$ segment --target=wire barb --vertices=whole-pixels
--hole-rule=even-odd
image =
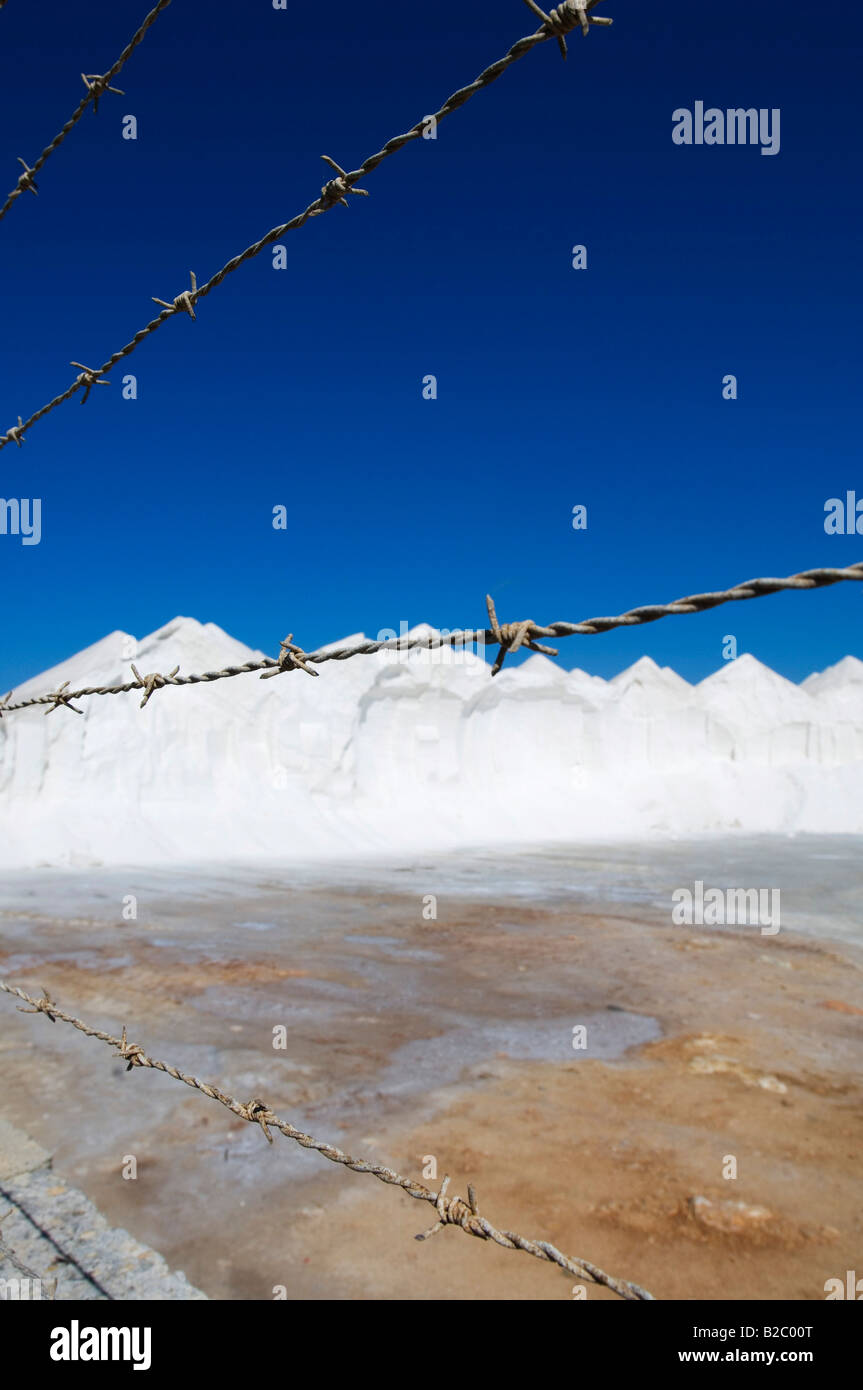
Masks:
[[[76,361],[71,361],[70,365],[81,369],[75,385],[84,385],[85,388],[81,404],[86,403],[93,385],[111,385],[100,369],[91,369]]]
[[[589,11],[601,0],[567,0],[546,14],[534,0],[524,0],[532,12],[543,22],[547,37],[556,37],[563,59],[567,57],[566,35],[579,27],[584,36],[589,35],[590,25],[610,26],[613,22],[611,18],[590,15]]]
[[[11,690],[7,695],[0,700],[0,719],[2,719],[4,712],[7,708],[11,699],[13,693]]]
[[[23,435],[25,427],[20,414],[18,417],[18,425],[15,427],[10,427],[0,441],[0,444],[8,442],[14,442],[20,448],[23,442]]]
[[[491,673],[492,677],[499,673],[508,651],[515,652],[524,646],[531,650],[554,656],[559,654],[557,649],[548,647],[535,642],[534,637],[542,635],[551,635],[548,629],[541,628],[531,620],[526,620],[501,626],[498,622],[494,603],[490,595],[486,595],[486,601],[493,638],[500,648]]]
[[[277,1117],[264,1101],[254,1097],[247,1105],[239,1106],[237,1112],[245,1119],[250,1122],[259,1124],[268,1142],[273,1145],[273,1138],[268,1125],[276,1122]]]
[[[22,1008],[19,1006],[17,1011],[24,1013],[31,1014],[44,1013],[53,1024],[57,1021],[55,1015],[54,1009],[55,1007],[48,993],[43,987],[41,1000],[27,999],[32,1007],[26,1008]]]
[[[138,671],[134,663],[130,663],[139,688],[143,688],[145,693],[140,703],[139,708],[143,709],[157,689],[161,689],[175,678],[180,670],[178,664],[169,673],[167,677],[159,673],[151,673],[143,677]]]
[[[146,1054],[141,1046],[128,1043],[125,1024],[122,1029],[121,1039],[117,1041],[117,1052],[113,1054],[126,1062],[126,1072],[130,1071],[135,1067],[145,1067],[147,1063]]]
[[[17,188],[20,193],[28,189],[36,196],[38,196],[38,187],[35,182],[35,170],[31,169],[23,158],[18,157],[18,161],[23,167],[24,172],[19,177],[17,181]]]
[[[475,1190],[472,1185],[468,1185],[468,1203],[456,1196],[450,1197],[446,1195],[450,1180],[448,1175],[443,1178],[440,1189],[435,1200],[435,1207],[438,1214],[438,1221],[426,1231],[417,1235],[414,1239],[424,1242],[448,1224],[457,1225],[470,1234],[482,1239],[489,1239],[485,1223],[479,1215]]]
[[[54,692],[48,697],[52,702],[51,707],[45,712],[47,716],[62,706],[68,707],[71,711],[81,714],[85,712],[78,708],[71,703],[71,700],[78,697],[72,692],[65,693],[70,682],[67,680]]]
[[[289,633],[287,637],[280,645],[280,653],[277,668],[266,672],[261,675],[260,680],[272,678],[288,670],[297,669],[302,669],[312,676],[317,677],[320,673],[306,664],[308,654],[300,647],[292,643],[293,634]]]
[[[82,73],[81,75],[88,92],[93,98],[93,109],[95,114],[98,110],[98,104],[101,96],[106,92],[122,95],[126,95],[123,91],[109,85],[109,74],[93,74],[87,75]]]
[[[183,292],[170,303],[152,296],[154,302],[166,309],[176,312],[187,312],[194,321],[196,317],[193,306],[198,294],[198,290],[195,272],[190,272],[191,289]]]
[[[355,187],[349,181],[351,176],[345,171],[333,160],[328,156],[324,155],[320,157],[336,171],[337,177],[329,181],[321,190],[322,200],[327,207],[340,203],[349,206],[346,194],[351,193],[363,196],[369,196],[369,191],[361,188]]]

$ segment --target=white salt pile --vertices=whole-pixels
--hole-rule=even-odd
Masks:
[[[297,671],[264,682],[251,674],[205,686],[158,690],[144,711],[138,694],[83,699],[84,717],[60,709],[47,719],[41,707],[0,720],[0,863],[6,865],[191,862],[264,856],[291,858],[466,846],[699,833],[740,829],[759,832],[863,832],[863,662],[851,657],[795,686],[746,654],[695,686],[645,657],[610,681],[561,668],[539,654],[490,680],[488,664],[470,652],[443,649],[362,656],[320,667],[317,681]],[[214,625],[179,617],[140,642],[118,631],[16,690],[15,699],[48,692],[67,679],[77,686],[129,680],[131,658],[142,672],[200,672],[261,657]]]

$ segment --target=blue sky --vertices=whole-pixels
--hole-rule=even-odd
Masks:
[[[440,126],[437,140],[412,143],[368,178],[369,199],[355,198],[286,237],[287,270],[277,271],[267,250],[186,315],[165,324],[82,407],[76,397],[0,454],[0,495],[42,499],[42,543],[0,534],[0,683],[4,691],[118,627],[141,636],[181,613],[214,623],[273,654],[289,629],[307,649],[347,634],[427,621],[444,628],[485,625],[484,593],[494,593],[501,619],[579,620],[759,576],[863,560],[863,537],[825,535],[824,501],[863,488],[859,443],[860,125],[857,97],[863,21],[850,5],[822,20],[809,4],[763,2],[738,13],[669,0],[658,6],[607,0],[614,27],[571,37],[566,65],[553,42],[537,48]],[[536,23],[520,0],[328,8],[257,0],[173,0],[115,82],[126,92],[88,113],[0,226],[0,297],[3,331],[0,430],[71,383],[70,359],[98,364],[156,313],[150,297],[171,298],[308,204],[328,175],[321,153],[350,169],[465,84]],[[844,584],[815,594],[785,595],[561,645],[561,662],[610,676],[646,652],[694,681],[720,666],[724,635],[794,680],[862,648],[863,585]],[[109,67],[145,13],[147,0],[92,0],[85,8],[11,0],[0,15],[3,194],[65,121],[83,90],[79,74]],[[674,145],[671,113],[696,102],[781,110],[781,150]],[[138,400],[120,398],[123,371],[137,375]],[[588,270],[572,270],[572,245],[587,245]],[[137,116],[138,141],[120,138],[124,115]],[[739,399],[721,399],[725,374],[738,376]],[[574,505],[588,506],[588,530],[571,529]],[[422,399],[422,378],[437,376],[438,400]],[[288,508],[288,531],[272,529],[275,505]]]

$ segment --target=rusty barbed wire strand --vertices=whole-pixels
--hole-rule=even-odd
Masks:
[[[243,264],[285,235],[340,203],[347,205],[347,193],[367,195],[367,190],[355,188],[358,182],[376,169],[381,163],[413,140],[420,138],[430,119],[439,121],[463,105],[477,92],[493,83],[515,62],[536,46],[553,38],[560,43],[565,57],[565,35],[577,28],[585,34],[591,25],[611,25],[611,18],[590,15],[589,11],[604,0],[566,0],[547,15],[531,0],[524,0],[534,13],[543,15],[543,23],[535,33],[517,41],[503,57],[485,69],[472,83],[453,94],[433,117],[425,116],[406,133],[392,138],[375,154],[367,158],[357,170],[346,172],[328,156],[321,157],[338,173],[323,186],[320,196],[301,213],[271,231],[229,261],[205,283],[198,288],[193,273],[192,288],[175,297],[172,303],[153,297],[155,302],[164,306],[161,313],[135,334],[128,344],[110,356],[101,368],[89,370],[88,379],[106,374],[120,361],[134,351],[142,341],[179,312],[186,312],[194,319],[194,305],[209,294]],[[64,403],[88,382],[80,376],[70,387],[36,411],[27,419],[0,436],[0,451],[13,441],[20,448],[25,434],[38,421]]]
[[[13,703],[11,691],[0,700],[0,719],[11,712],[48,704],[47,714],[62,706],[75,709],[71,701],[90,696],[118,695],[141,689],[145,692],[140,708],[144,707],[156,690],[169,686],[184,686],[217,681],[259,671],[263,680],[297,668],[313,676],[319,674],[308,666],[391,650],[398,651],[472,645],[499,646],[498,655],[490,674],[497,675],[507,654],[523,647],[557,656],[557,649],[538,644],[535,638],[601,634],[622,627],[641,625],[667,617],[707,611],[728,602],[748,600],[784,591],[814,590],[845,581],[863,582],[863,561],[844,568],[818,568],[783,578],[763,578],[746,581],[723,591],[692,595],[664,604],[645,605],[616,616],[591,618],[578,623],[555,622],[543,627],[529,620],[499,625],[492,597],[486,597],[491,625],[489,629],[461,630],[428,636],[369,640],[345,646],[331,645],[308,653],[292,642],[292,633],[281,645],[281,655],[198,674],[180,675],[177,668],[166,675],[141,675],[132,663],[135,680],[110,686],[86,687],[69,692],[67,680],[56,691]]]
[[[32,169],[20,157],[17,161],[23,165],[24,172],[0,209],[0,221],[6,216],[19,196],[25,191],[38,192],[34,179],[50,157],[82,117],[91,101],[96,112],[101,95],[108,91],[125,94],[109,85],[112,78],[119,72],[161,12],[170,4],[172,0],[158,0],[111,68],[103,74],[81,74],[87,93],[81,100],[72,115],[48,146],[43,150]]]
[[[437,1223],[415,1239],[425,1240],[447,1225],[457,1226],[476,1238],[490,1240],[506,1249],[516,1249],[556,1265],[572,1276],[604,1286],[627,1301],[654,1301],[653,1296],[638,1284],[609,1275],[587,1260],[569,1258],[548,1242],[529,1240],[513,1232],[499,1230],[479,1214],[475,1192],[472,1186],[468,1187],[468,1201],[448,1195],[449,1177],[444,1177],[437,1193],[412,1179],[401,1176],[386,1166],[353,1157],[335,1146],[314,1138],[278,1117],[263,1099],[255,1098],[244,1104],[229,1096],[214,1085],[203,1082],[171,1065],[148,1056],[139,1045],[128,1043],[125,1025],[119,1038],[86,1024],[58,1007],[44,989],[41,999],[33,998],[21,988],[0,980],[0,990],[19,999],[31,1007],[19,1011],[27,1013],[43,1013],[52,1022],[63,1021],[83,1033],[117,1049],[115,1055],[125,1060],[127,1072],[138,1066],[158,1070],[215,1100],[241,1119],[260,1126],[268,1142],[273,1142],[270,1130],[275,1129],[301,1146],[353,1171],[371,1175],[386,1184],[398,1187],[414,1199],[431,1203],[437,1212]]]

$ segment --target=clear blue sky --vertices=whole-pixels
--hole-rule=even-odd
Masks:
[[[368,178],[370,193],[288,235],[288,269],[276,272],[268,250],[200,304],[196,323],[181,315],[161,328],[82,407],[76,397],[0,455],[0,495],[42,498],[42,544],[0,535],[0,686],[5,690],[118,627],[142,636],[179,613],[211,621],[272,654],[289,628],[307,649],[352,632],[426,621],[441,627],[485,625],[484,593],[495,594],[501,619],[577,620],[757,576],[863,560],[863,537],[824,535],[825,499],[863,488],[859,438],[861,222],[859,79],[863,20],[850,4],[824,14],[802,0],[737,7],[607,0],[614,27],[572,37],[566,65],[552,42],[537,49],[440,125],[438,141],[416,141]],[[269,0],[173,0],[116,81],[126,91],[87,115],[41,173],[39,199],[24,195],[0,226],[1,430],[71,383],[70,359],[99,364],[157,312],[149,296],[169,299],[312,201],[328,174],[321,153],[350,168],[438,105],[536,24],[520,0],[289,7],[275,12]],[[694,681],[720,665],[723,634],[794,680],[862,648],[863,586],[846,584],[816,594],[779,596],[639,629],[562,642],[560,661],[609,676],[646,652]],[[147,0],[10,1],[0,15],[3,194],[65,121],[83,90],[79,74],[109,67],[145,13]],[[672,111],[695,104],[781,109],[781,152],[672,144]],[[121,400],[122,371],[137,374],[139,400]],[[739,376],[739,400],[721,400],[724,374]],[[572,270],[570,248],[587,244],[588,271]],[[421,399],[424,374],[438,376],[438,400]],[[288,533],[271,528],[275,505],[289,508]],[[137,142],[120,138],[125,114],[138,117]],[[588,506],[588,531],[572,531],[576,503]]]

